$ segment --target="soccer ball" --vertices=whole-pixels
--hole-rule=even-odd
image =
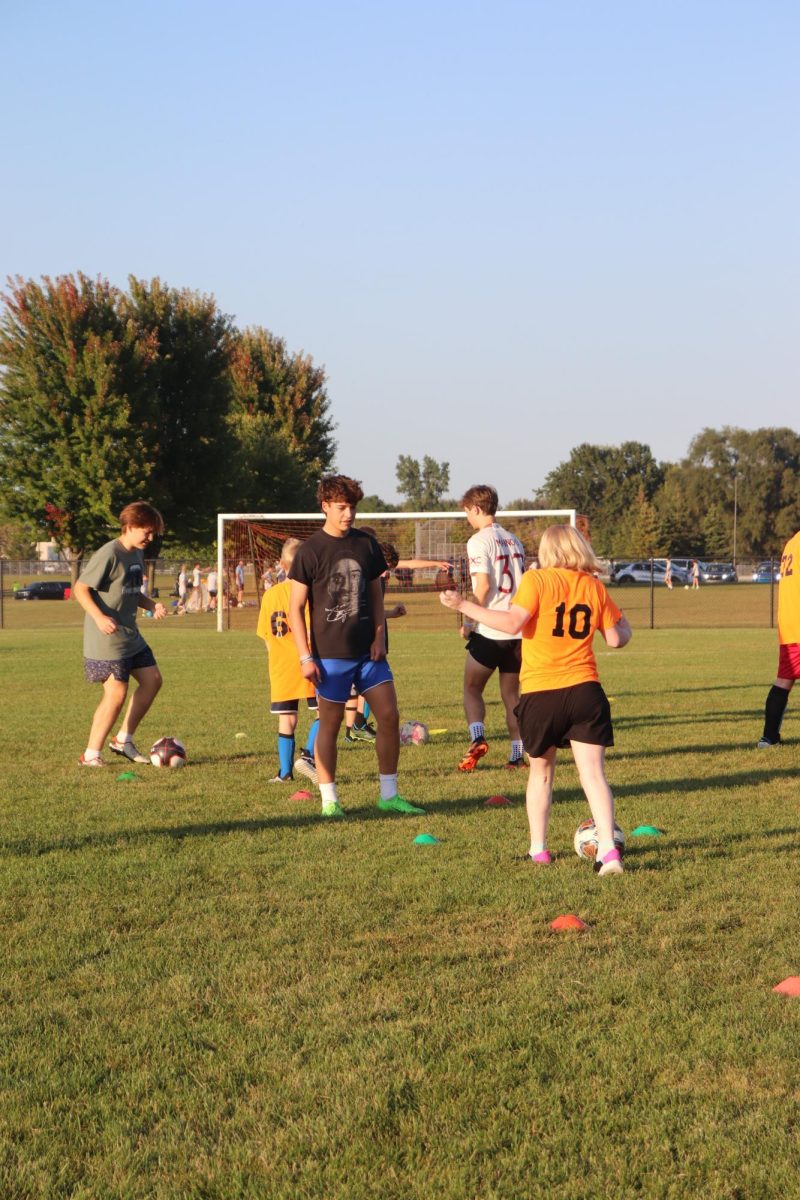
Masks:
[[[177,739],[170,737],[163,737],[154,743],[150,750],[150,761],[153,766],[160,767],[182,768],[186,763],[187,757],[184,745]]]
[[[418,745],[427,743],[429,739],[429,734],[427,726],[420,721],[412,720],[404,723],[400,729],[400,743],[403,745]]]
[[[598,845],[596,830],[594,820],[590,818],[582,822],[576,830],[574,838],[574,846],[576,854],[581,858],[594,861],[597,855]],[[624,849],[625,835],[616,823],[614,829],[614,844],[621,853]]]

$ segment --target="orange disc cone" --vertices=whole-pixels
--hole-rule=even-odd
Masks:
[[[563,932],[571,930],[585,930],[589,927],[576,914],[564,914],[553,920],[550,924],[550,928],[556,932]]]
[[[511,801],[506,797],[500,794],[491,796],[484,801],[484,806],[497,807],[510,805]]]
[[[774,987],[772,992],[790,996],[800,996],[800,976],[789,976]]]
[[[290,796],[290,800],[295,801],[307,801],[312,799],[312,794],[306,790],[302,789],[297,791]]]

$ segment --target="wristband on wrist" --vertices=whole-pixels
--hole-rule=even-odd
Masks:
[[[300,656],[300,664],[302,665],[307,662],[313,661],[313,655]]]

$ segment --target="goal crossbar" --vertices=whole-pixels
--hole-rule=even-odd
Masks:
[[[323,513],[219,513],[217,519],[217,564],[219,592],[222,596],[222,583],[225,573],[224,534],[226,522],[236,521],[272,523],[281,522],[303,522],[321,527],[325,519]],[[390,521],[467,521],[464,509],[449,511],[419,512],[358,512],[358,525]],[[500,510],[495,514],[497,519],[545,518],[561,520],[575,527],[577,523],[577,509],[537,509],[533,510]],[[217,631],[224,632],[224,616],[222,603],[217,604]]]

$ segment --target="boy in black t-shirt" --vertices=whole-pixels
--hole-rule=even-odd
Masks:
[[[322,478],[316,495],[325,517],[325,525],[299,548],[291,567],[290,624],[299,654],[302,674],[315,685],[319,700],[319,730],[314,748],[324,817],[343,817],[336,790],[337,736],[351,688],[367,696],[378,725],[376,744],[380,777],[379,808],[384,811],[417,814],[425,812],[398,795],[399,717],[392,673],[386,660],[385,621],[381,576],[388,569],[382,551],[373,537],[353,528],[357,505],[364,495],[358,481],[339,475]],[[307,602],[311,612],[311,649],[308,643],[304,613]]]

